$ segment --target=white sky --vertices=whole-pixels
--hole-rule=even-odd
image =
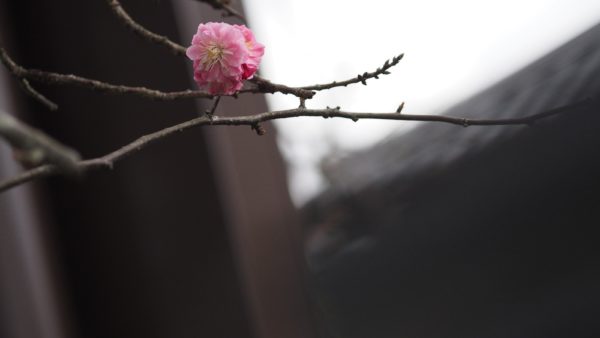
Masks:
[[[600,21],[600,0],[371,0],[365,1],[337,0],[244,0],[250,24],[257,37],[267,48],[261,67],[262,75],[274,81],[291,85],[305,85],[346,79],[377,68],[387,59],[401,53],[406,53],[400,64],[392,69],[392,74],[369,82],[368,86],[358,85],[322,92],[306,104],[310,107],[340,106],[345,110],[373,112],[395,110],[400,102],[405,101],[404,113],[424,114],[435,113],[481,90],[548,52]],[[406,122],[325,120],[317,118],[296,118],[277,122],[280,147],[289,163],[290,189],[294,201],[298,206],[327,186],[319,171],[319,162],[334,150],[346,152],[370,146],[393,132],[402,132],[415,124]],[[297,99],[279,94],[267,97],[271,109],[287,109],[298,106]]]

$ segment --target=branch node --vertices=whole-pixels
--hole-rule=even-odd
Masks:
[[[402,102],[399,106],[396,111],[396,113],[400,114],[402,111],[404,107],[405,103],[406,102]]]
[[[258,123],[255,123],[251,125],[251,129],[256,132],[257,135],[262,136],[266,134],[266,130],[263,127],[263,126]]]
[[[308,99],[312,98],[316,94],[312,90],[299,87],[300,88],[289,87],[284,85],[273,83],[265,79],[261,78],[255,75],[250,81],[256,85],[256,88],[242,91],[243,92],[273,93],[278,92],[285,94],[290,94],[300,98]]]
[[[358,74],[357,77],[357,79],[364,85],[368,84],[366,83],[366,79],[364,74]],[[365,74],[367,74],[366,72]]]
[[[304,98],[299,98],[300,101],[299,106],[298,108],[301,109],[306,109],[306,103],[305,105],[306,99]]]

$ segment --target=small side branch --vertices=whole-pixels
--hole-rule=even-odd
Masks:
[[[75,172],[78,168],[78,162],[80,158],[77,152],[61,144],[44,133],[25,124],[8,114],[0,112],[0,137],[4,138],[13,148],[17,157],[26,164],[36,166],[42,163],[52,163],[59,169],[65,172]]]
[[[587,99],[574,104],[519,118],[501,119],[470,119],[440,115],[425,115],[399,114],[395,112],[379,113],[341,111],[338,107],[323,109],[308,109],[300,107],[295,109],[268,112],[247,116],[228,117],[212,116],[202,116],[158,131],[141,137],[129,144],[102,157],[76,162],[76,168],[80,171],[85,171],[97,168],[111,168],[115,162],[139,151],[149,145],[171,135],[194,127],[223,125],[224,126],[249,126],[260,135],[262,129],[259,124],[272,120],[304,116],[330,118],[344,118],[356,121],[363,119],[398,120],[407,121],[417,121],[445,123],[462,126],[519,125],[531,125],[538,120],[562,113],[568,110],[578,108],[589,105],[593,100]],[[0,192],[35,179],[61,173],[57,165],[43,165],[43,166],[30,170],[0,183]]]
[[[213,101],[212,107],[210,109],[205,111],[206,115],[210,118],[213,116],[220,102],[221,96],[217,96]]]
[[[49,110],[54,111],[58,109],[58,105],[44,96],[43,94],[39,93],[36,89],[32,87],[28,80],[24,78],[21,78],[20,81],[23,90],[33,98],[49,109]]]
[[[378,79],[380,75],[386,75],[390,74],[389,69],[393,67],[399,63],[402,58],[403,58],[404,54],[401,54],[389,60],[386,60],[383,66],[372,72],[366,72],[348,80],[331,82],[331,83],[300,87],[302,89],[314,91],[319,91],[333,88],[338,87],[345,87],[351,84],[361,83],[366,86],[367,82],[366,81],[373,78]]]
[[[186,48],[172,41],[168,38],[150,31],[132,19],[122,6],[118,0],[107,0],[107,1],[115,16],[121,20],[123,24],[139,36],[151,42],[167,47],[172,52],[177,55],[185,55]]]
[[[8,71],[14,76],[18,78],[21,86],[24,91],[29,95],[51,110],[55,110],[59,107],[56,104],[34,89],[26,78],[21,72],[22,68],[15,63],[8,55],[0,43],[0,62],[5,65]]]
[[[102,93],[121,95],[133,95],[152,100],[169,101],[181,99],[212,98],[215,96],[205,92],[196,90],[188,90],[169,92],[162,91],[139,86],[132,86],[118,85],[70,74],[63,74],[33,69],[22,69],[21,74],[22,77],[30,80],[51,85],[68,85],[85,88]]]
[[[232,16],[237,18],[243,22],[247,22],[246,21],[245,17],[231,6],[228,0],[197,0],[197,1],[205,3],[209,5],[214,9],[221,11],[222,11],[224,17],[225,16]]]

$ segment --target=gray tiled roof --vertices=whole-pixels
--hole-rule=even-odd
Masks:
[[[524,116],[575,102],[600,93],[600,24],[586,32],[537,61],[469,99],[447,110],[443,114],[448,115],[475,118],[503,118]],[[443,166],[472,151],[478,150],[494,141],[504,138],[527,127],[475,127],[463,128],[451,125],[425,123],[410,132],[387,140],[371,148],[351,155],[327,167],[326,176],[330,178],[331,187],[326,195],[348,192],[356,192],[373,185],[410,177],[422,170]]]

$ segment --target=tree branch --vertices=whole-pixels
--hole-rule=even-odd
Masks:
[[[77,171],[80,158],[77,152],[61,144],[44,133],[25,124],[8,114],[0,112],[0,136],[11,144],[20,160],[27,164],[36,166],[42,163],[51,163],[64,172],[73,172]]]
[[[63,74],[33,69],[28,69],[16,64],[0,44],[0,60],[14,76],[20,79],[29,80],[52,85],[71,85],[86,88],[100,92],[116,94],[131,94],[150,99],[159,100],[170,100],[196,98],[212,98],[214,96],[205,92],[193,90],[188,90],[172,92],[165,92],[148,88],[119,85],[112,84],[71,74]],[[36,95],[42,95],[36,92]]]
[[[221,96],[217,96],[213,101],[212,107],[208,110],[205,111],[205,114],[209,116],[207,117],[211,117],[215,115],[214,114],[220,102]]]
[[[247,22],[244,16],[236,10],[230,5],[228,0],[197,0],[197,1],[206,3],[206,4],[210,5],[213,9],[220,10],[223,12],[223,16],[231,16],[235,17],[239,19],[243,22]]]
[[[308,117],[343,118],[355,121],[363,119],[436,122],[452,124],[465,127],[472,126],[511,125],[532,125],[538,120],[562,113],[568,110],[589,105],[593,100],[587,99],[576,103],[520,118],[498,119],[472,119],[439,115],[424,115],[400,114],[395,112],[381,113],[359,112],[348,112],[340,110],[339,108],[313,109],[300,108],[262,113],[248,116],[227,117],[215,116],[202,116],[158,131],[141,137],[129,144],[104,156],[98,158],[77,162],[76,166],[78,170],[83,172],[98,168],[112,168],[115,162],[135,153],[155,142],[176,133],[199,126],[215,126],[219,125],[230,126],[249,126],[254,129],[261,123],[272,120],[304,116]],[[44,165],[15,176],[0,183],[0,192],[35,179],[61,173],[57,165]]]
[[[333,88],[338,87],[345,87],[351,84],[360,83],[367,85],[366,80],[374,78],[378,79],[380,75],[386,75],[390,74],[389,69],[393,67],[398,64],[401,59],[403,58],[404,54],[401,54],[397,56],[392,58],[391,63],[390,60],[386,60],[382,67],[373,72],[367,72],[360,74],[356,77],[343,81],[335,81],[330,83],[324,84],[320,84],[309,86],[300,87],[301,89],[308,90],[319,91]]]
[[[63,74],[34,69],[27,69],[17,64],[0,44],[0,60],[14,76],[20,79],[24,90],[34,98],[52,110],[57,109],[57,105],[32,88],[28,80],[54,85],[72,85],[87,88],[95,91],[114,94],[130,94],[154,100],[170,100],[200,98],[213,98],[213,95],[197,90],[187,90],[171,92],[166,92],[139,86],[130,86],[118,85],[70,74]],[[281,84],[277,84],[256,75],[250,80],[256,87],[243,89],[238,93],[277,93],[290,94],[304,100],[312,98],[319,91],[359,83],[366,84],[366,80],[383,75],[389,74],[389,69],[397,64],[402,59],[403,53],[390,61],[386,61],[382,67],[373,72],[366,72],[354,78],[343,81],[300,87],[291,87]],[[124,24],[138,35],[149,41],[166,47],[177,55],[185,55],[186,48],[170,40],[166,37],[152,32],[133,20],[123,8],[118,0],[106,0],[115,14]]]
[[[22,89],[29,95],[51,110],[55,110],[59,107],[56,104],[48,99],[32,87],[26,77],[22,75],[20,71],[21,67],[16,64],[8,55],[0,42],[0,61],[9,71],[11,73],[18,78]]]
[[[149,41],[166,47],[176,55],[180,55],[185,56],[186,48],[172,41],[168,38],[150,31],[132,19],[122,6],[118,0],[106,0],[116,17],[120,19],[125,26],[141,37]]]
[[[43,105],[47,107],[49,110],[54,111],[58,109],[58,105],[44,96],[44,95],[40,93],[35,89],[34,89],[26,78],[21,78],[20,80],[21,86],[26,93],[39,102]]]
[[[314,91],[301,88],[285,86],[287,85],[277,84],[265,79],[255,75],[252,79],[248,80],[256,85],[256,88],[249,89],[239,91],[242,93],[246,92],[263,93],[270,93],[272,94],[278,92],[284,94],[290,94],[295,96],[301,99],[309,99],[316,95]]]
[[[154,33],[132,19],[122,6],[118,0],[107,0],[115,15],[129,28],[139,36],[149,41],[163,46],[167,48],[177,55],[185,55],[186,47],[176,43],[163,36]],[[272,93],[279,92],[285,94],[291,94],[304,99],[308,99],[314,97],[314,92],[301,88],[290,87],[282,84],[276,84],[269,81],[258,76],[254,76],[250,81],[256,84],[257,88],[248,89],[240,91],[240,93]],[[218,0],[212,1],[203,1],[209,3],[217,2],[222,3]]]

